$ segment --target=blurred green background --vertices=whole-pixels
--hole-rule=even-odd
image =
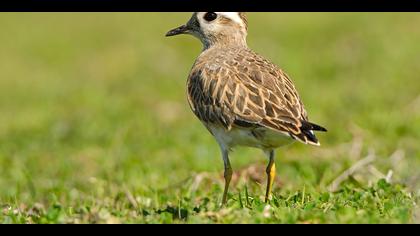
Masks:
[[[186,79],[193,62],[201,50],[201,43],[191,36],[163,37],[167,31],[186,22],[192,13],[0,13],[0,205],[0,222],[106,222],[110,219],[119,222],[162,222],[162,216],[152,211],[177,204],[185,195],[182,181],[202,173],[209,173],[212,190],[201,184],[194,193],[186,191],[192,206],[199,205],[208,197],[211,203],[219,201],[223,166],[217,144],[189,109],[186,99]],[[420,163],[420,28],[420,13],[248,13],[249,28],[248,41],[250,47],[280,66],[289,74],[296,85],[312,121],[328,128],[328,133],[318,135],[322,145],[318,148],[296,144],[278,150],[277,169],[280,183],[277,189],[280,195],[305,190],[314,194],[327,191],[329,184],[344,171],[372,151],[377,158],[373,164],[353,177],[349,184],[355,188],[366,188],[392,170],[392,183],[397,183],[414,198],[419,197]],[[265,157],[257,150],[242,148],[233,153],[231,159],[234,171],[253,165],[265,167]],[[361,222],[409,222],[418,221],[416,207],[406,204],[407,215],[361,214]],[[231,188],[233,198],[242,187],[250,185],[248,191],[256,197],[263,196],[264,185],[252,185],[249,180]],[[351,218],[339,218],[343,214],[332,211],[330,217],[320,222],[352,222]],[[291,222],[317,222],[318,216],[308,215]],[[193,215],[191,222],[217,220]]]

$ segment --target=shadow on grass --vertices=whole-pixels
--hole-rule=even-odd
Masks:
[[[186,221],[188,218],[189,213],[187,209],[183,208],[182,208],[167,206],[166,209],[160,209],[156,211],[157,214],[168,213],[170,213],[172,216],[173,220],[182,220]]]

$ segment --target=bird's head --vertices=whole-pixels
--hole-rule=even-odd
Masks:
[[[245,13],[241,12],[195,12],[186,24],[171,30],[165,36],[172,36],[182,34],[189,34],[194,36],[201,40],[201,41],[206,49],[214,45],[237,44],[238,46],[242,45],[246,45],[247,27],[247,19]]]

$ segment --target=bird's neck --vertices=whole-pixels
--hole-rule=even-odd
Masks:
[[[223,48],[236,47],[242,47],[247,48],[246,36],[239,34],[227,35],[221,34],[215,37],[211,37],[205,40],[203,40],[203,51],[215,47]]]

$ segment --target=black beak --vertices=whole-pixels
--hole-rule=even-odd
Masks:
[[[191,28],[186,25],[183,25],[177,28],[173,29],[166,33],[166,37],[173,36],[181,34],[185,34],[189,32],[190,29]]]

